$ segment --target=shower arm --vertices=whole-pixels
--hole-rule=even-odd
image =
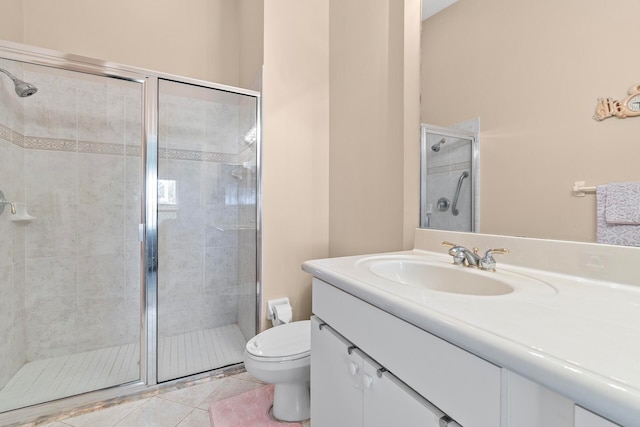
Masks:
[[[2,72],[8,76],[12,81],[16,82],[18,79],[12,74],[8,71],[2,68],[0,68],[0,72]]]
[[[457,204],[463,180],[469,176],[469,174],[466,170],[461,175],[458,180],[457,186],[452,205],[452,209],[451,210],[453,215],[456,216],[459,214],[459,210],[457,208]]]

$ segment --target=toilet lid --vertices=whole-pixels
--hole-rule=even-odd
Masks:
[[[247,342],[246,347],[246,351],[253,356],[268,358],[288,358],[292,356],[304,357],[310,353],[310,320],[304,320],[273,327],[259,334]]]

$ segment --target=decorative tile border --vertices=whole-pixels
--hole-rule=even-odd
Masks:
[[[142,147],[135,145],[128,145],[109,143],[82,141],[77,141],[72,140],[25,136],[5,126],[0,124],[0,138],[10,143],[26,149],[97,154],[126,156],[131,157],[141,157],[142,153]],[[232,164],[239,164],[240,160],[239,155],[222,153],[175,149],[159,149],[159,157],[165,159],[183,160],[209,162]]]
[[[24,149],[34,149],[52,151],[77,152],[77,142],[71,140],[48,138],[34,137],[24,136]]]
[[[0,139],[2,139],[10,143],[12,142],[12,130],[9,128],[5,126],[0,124]]]
[[[21,134],[15,131],[12,131],[12,143],[22,148],[24,148],[25,144],[25,137]]]
[[[125,148],[125,155],[128,157],[141,157],[142,155],[142,148],[141,146],[133,145],[126,145]]]
[[[463,162],[454,164],[435,167],[427,167],[427,175],[431,175],[456,171],[467,170],[471,170],[471,162]]]
[[[101,143],[82,141],[78,141],[77,151],[81,153],[103,154],[125,156],[125,145],[110,143]]]
[[[196,151],[191,150],[169,149],[164,150],[160,150],[159,155],[160,158],[198,161],[215,162],[228,163],[238,163],[238,155],[220,153]]]

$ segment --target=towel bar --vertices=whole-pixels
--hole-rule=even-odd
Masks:
[[[596,191],[596,187],[594,186],[585,186],[585,182],[583,181],[576,181],[573,186],[572,189],[572,196],[577,197],[583,197],[588,193],[595,193]]]

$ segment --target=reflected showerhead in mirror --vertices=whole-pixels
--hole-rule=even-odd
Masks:
[[[15,89],[16,94],[20,97],[28,97],[36,93],[38,89],[35,85],[21,80],[16,77],[5,69],[0,68],[0,72],[2,72],[8,76],[14,83]]]
[[[431,146],[431,150],[435,152],[439,152],[440,150],[440,146],[446,142],[444,137],[439,142]]]

